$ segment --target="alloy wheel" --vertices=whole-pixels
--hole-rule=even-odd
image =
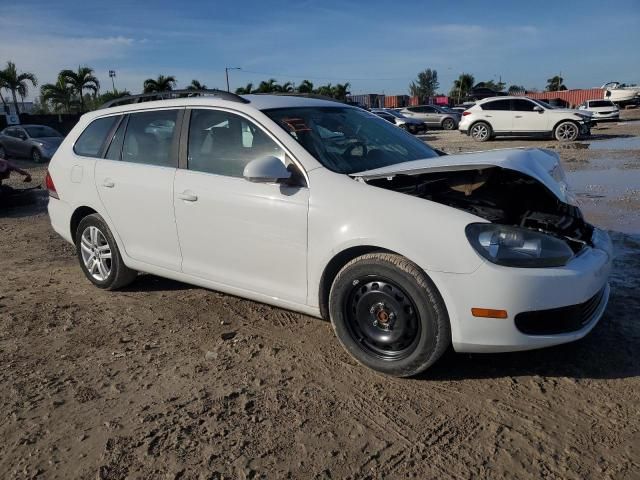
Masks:
[[[578,135],[578,129],[576,125],[572,123],[562,123],[558,128],[556,134],[557,139],[561,141],[571,141],[576,139]]]
[[[112,264],[112,255],[111,248],[104,234],[96,226],[89,226],[82,232],[80,247],[84,265],[91,276],[96,280],[102,282],[108,278],[111,272]]]
[[[471,133],[474,139],[479,140],[481,141],[486,139],[489,135],[489,131],[488,127],[484,124],[478,124],[473,126]]]

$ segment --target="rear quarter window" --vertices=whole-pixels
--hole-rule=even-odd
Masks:
[[[75,143],[73,148],[74,152],[78,155],[89,157],[100,157],[102,148],[106,141],[108,135],[120,116],[111,116],[97,119],[89,124],[78,138]]]
[[[498,111],[509,111],[511,108],[510,104],[510,100],[497,100],[495,101],[488,102],[480,105],[483,110]]]

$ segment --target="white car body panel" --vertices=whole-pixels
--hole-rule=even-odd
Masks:
[[[49,168],[60,198],[51,198],[48,206],[53,229],[72,244],[71,225],[73,213],[87,207],[102,215],[112,232],[127,267],[317,316],[321,313],[319,292],[325,268],[335,256],[353,247],[372,247],[388,250],[409,258],[428,274],[443,297],[450,320],[454,348],[459,351],[502,351],[544,347],[584,337],[601,316],[607,299],[585,328],[569,334],[544,336],[523,335],[513,325],[514,314],[531,309],[546,309],[583,302],[605,286],[612,256],[605,234],[598,233],[600,239],[562,268],[511,268],[494,265],[478,255],[465,236],[466,225],[487,220],[441,204],[366,184],[366,180],[396,175],[494,167],[516,170],[541,182],[562,202],[570,201],[566,186],[551,174],[558,164],[557,154],[544,150],[509,149],[446,156],[410,162],[347,176],[328,170],[259,109],[335,104],[319,100],[292,97],[246,96],[252,103],[245,104],[204,97],[178,99],[117,107],[84,115],[59,148]],[[73,142],[92,120],[104,115],[173,106],[223,108],[247,116],[273,136],[302,169],[309,188],[294,188],[271,184],[255,184],[241,179],[160,167],[149,167],[76,156],[73,152]],[[484,319],[471,316],[471,307],[506,308],[510,314],[508,319]],[[175,197],[189,189],[198,199],[193,203]],[[144,210],[144,218],[126,213],[133,205]],[[111,178],[116,187],[105,192],[100,184]],[[120,191],[123,198],[115,198],[111,191]]]

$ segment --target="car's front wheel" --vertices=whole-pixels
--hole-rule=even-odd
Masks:
[[[577,139],[579,135],[579,129],[578,125],[573,122],[569,121],[565,121],[556,126],[554,133],[555,139],[561,142],[569,141],[573,141]]]
[[[128,268],[123,261],[113,236],[108,227],[100,215],[92,213],[81,220],[77,230],[75,239],[77,255],[82,269],[85,275],[93,284],[102,289],[113,290],[126,286],[136,278],[137,272]]]
[[[43,159],[41,152],[36,148],[33,148],[31,154],[32,161],[35,163],[41,163]]]
[[[470,134],[472,138],[476,141],[482,142],[486,141],[490,139],[492,135],[492,131],[490,125],[484,122],[477,122],[471,127]]]
[[[428,368],[442,355],[450,343],[450,326],[445,306],[435,286],[422,270],[402,256],[386,253],[371,253],[356,258],[345,265],[336,276],[330,292],[329,309],[332,324],[337,336],[344,347],[357,361],[379,372],[400,377],[412,376]]]
[[[455,124],[454,120],[450,118],[446,118],[442,123],[442,128],[445,130],[452,130],[455,128]]]

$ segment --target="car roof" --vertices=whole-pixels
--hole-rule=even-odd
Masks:
[[[487,101],[500,100],[515,100],[520,99],[531,100],[535,100],[531,98],[526,96],[498,96],[494,97],[490,97],[477,101],[476,104],[483,104],[489,102]]]

